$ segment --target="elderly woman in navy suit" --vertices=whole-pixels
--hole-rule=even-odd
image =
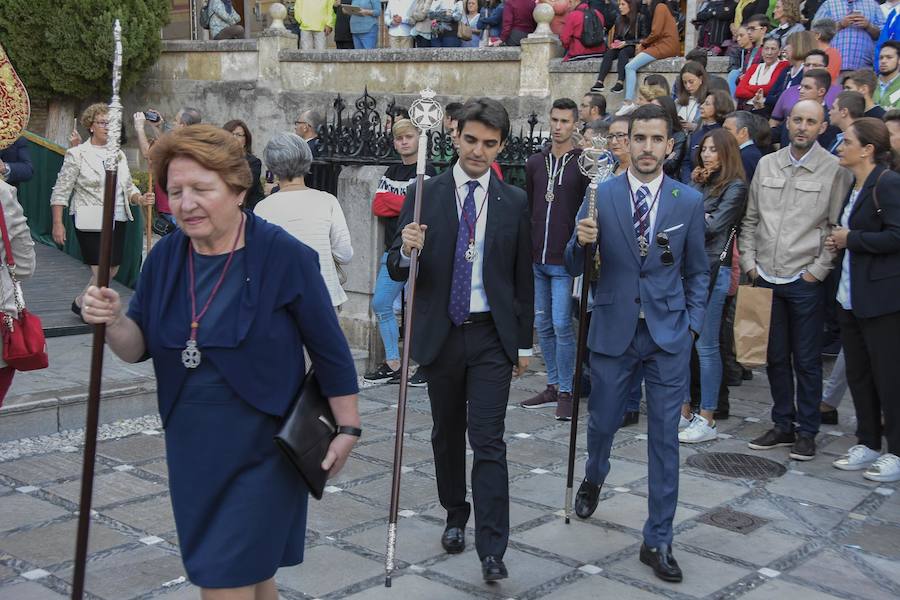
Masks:
[[[107,341],[118,356],[130,363],[152,357],[158,382],[159,409],[165,431],[171,496],[184,566],[191,581],[202,589],[203,599],[276,600],[275,570],[302,562],[307,512],[307,488],[271,440],[299,389],[305,370],[303,350],[307,350],[338,423],[354,433],[336,436],[322,466],[334,473],[343,466],[360,432],[357,405],[357,378],[348,345],[339,327],[319,267],[316,253],[280,228],[240,209],[252,179],[243,148],[228,132],[212,126],[198,125],[168,133],[154,146],[152,163],[157,180],[166,191],[180,230],[162,239],[149,255],[126,314],[115,290],[92,287],[86,292],[83,315],[89,323],[107,323]]]
[[[844,470],[861,470],[865,479],[881,482],[900,482],[900,404],[897,400],[897,391],[900,387],[900,363],[896,346],[900,338],[900,196],[896,191],[900,185],[900,176],[886,167],[891,161],[890,135],[883,121],[872,118],[856,119],[845,132],[843,142],[838,149],[841,165],[853,172],[855,181],[840,217],[839,224],[825,242],[830,251],[844,250],[839,266],[840,276],[837,294],[839,325],[846,363],[847,378],[856,411],[858,444],[850,448],[846,454],[833,462],[834,467]],[[887,452],[882,454],[882,436],[887,440]]]

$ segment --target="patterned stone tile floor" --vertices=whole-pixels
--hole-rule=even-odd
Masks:
[[[446,556],[438,543],[444,516],[437,500],[429,437],[430,418],[426,391],[412,389],[405,447],[398,545],[399,568],[391,589],[383,588],[383,566],[397,386],[364,388],[360,399],[366,433],[344,471],[333,481],[323,502],[311,501],[305,564],[277,573],[281,596],[287,600],[334,599],[504,599],[670,598],[821,599],[874,600],[900,597],[900,485],[867,483],[860,474],[837,471],[829,463],[854,442],[850,403],[845,402],[840,427],[823,427],[817,459],[803,464],[790,461],[784,448],[763,454],[788,468],[786,475],[763,482],[711,475],[684,464],[689,455],[718,451],[750,453],[745,442],[767,428],[769,397],[764,374],[757,372],[754,380],[732,390],[732,417],[720,423],[721,440],[682,448],[681,494],[676,520],[675,554],[686,574],[681,585],[664,584],[637,560],[647,496],[645,421],[616,435],[612,469],[594,518],[565,525],[562,517],[569,424],[554,421],[551,410],[523,411],[517,403],[543,387],[542,373],[533,373],[514,383],[507,419],[512,534],[506,561],[512,577],[496,586],[482,583],[469,522],[468,548],[462,555]],[[163,433],[155,416],[104,426],[99,451],[87,586],[89,600],[164,599],[198,599],[198,591],[184,579],[167,491]],[[0,445],[0,600],[45,600],[69,597],[81,456],[71,433]],[[739,534],[706,522],[711,510],[727,508],[754,516],[757,529]],[[584,471],[584,424],[580,429],[576,488]]]

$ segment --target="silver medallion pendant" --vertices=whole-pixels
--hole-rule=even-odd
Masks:
[[[547,203],[551,203],[554,201],[555,197],[554,193],[552,189],[548,189],[546,192],[545,196],[545,200]]]
[[[201,353],[197,345],[197,341],[189,339],[186,343],[186,346],[181,355],[183,365],[190,370],[198,367],[201,361]]]
[[[646,236],[642,235],[638,237],[638,241],[639,251],[641,257],[646,257],[649,252],[649,243]]]
[[[470,239],[470,241],[464,255],[464,257],[468,262],[472,263],[476,260],[477,256],[477,252],[474,241]]]

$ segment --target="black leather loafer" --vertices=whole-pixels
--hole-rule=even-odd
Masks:
[[[457,554],[463,552],[465,548],[465,540],[464,529],[457,527],[447,527],[444,532],[441,538],[441,544],[444,550],[450,554]]]
[[[622,423],[621,427],[626,427],[638,424],[640,415],[640,411],[626,411],[624,414]]]
[[[646,544],[642,544],[640,551],[640,561],[653,569],[655,575],[660,579],[669,582],[680,583],[683,579],[683,574],[677,562],[672,554],[671,546],[663,544],[655,548],[650,548]]]
[[[601,486],[592,484],[586,478],[581,484],[576,494],[575,503],[575,510],[576,514],[579,518],[586,519],[590,517],[595,511],[598,505]]]
[[[508,572],[502,560],[492,555],[487,555],[482,561],[482,569],[483,579],[487,582],[493,582],[508,578]]]

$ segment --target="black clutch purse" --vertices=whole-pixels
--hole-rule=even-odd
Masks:
[[[334,417],[327,398],[322,393],[314,371],[311,367],[305,377],[296,401],[289,411],[274,441],[300,474],[315,499],[321,500],[329,473],[321,468],[321,463],[325,459],[330,443],[337,434],[337,429]]]

